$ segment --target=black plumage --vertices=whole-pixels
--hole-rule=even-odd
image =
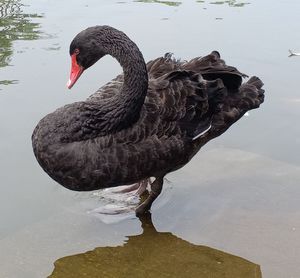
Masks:
[[[153,201],[160,193],[164,175],[185,165],[204,144],[225,131],[249,110],[259,107],[264,98],[263,84],[258,77],[252,77],[242,85],[242,78],[246,76],[233,67],[227,66],[216,50],[204,57],[185,61],[175,60],[170,53],[145,64],[143,57],[137,46],[122,32],[108,26],[95,26],[82,31],[75,37],[70,46],[70,55],[76,58],[74,63],[83,71],[105,55],[109,54],[116,58],[123,68],[123,73],[104,86],[84,101],[66,105],[43,118],[33,132],[32,139],[34,153],[40,165],[55,181],[72,190],[85,191],[136,183],[154,176],[155,180],[151,185],[151,191],[147,200],[137,208],[138,215],[149,209]]]

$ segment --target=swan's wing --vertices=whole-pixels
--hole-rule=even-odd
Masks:
[[[200,73],[204,79],[209,80],[214,80],[220,78],[228,89],[234,89],[239,88],[242,82],[242,78],[247,77],[247,76],[239,71],[234,67],[226,65],[225,60],[221,59],[220,55],[217,51],[213,51],[212,53],[206,56],[202,57],[197,57],[189,61],[182,64],[182,69],[194,71]]]
[[[246,75],[240,72],[234,67],[226,65],[225,61],[221,59],[220,55],[216,50],[204,57],[198,57],[191,60],[182,62],[175,60],[170,56],[166,56],[152,61],[148,65],[150,81],[149,83],[148,102],[156,102],[159,112],[160,125],[164,128],[158,131],[159,135],[166,134],[166,130],[172,130],[169,126],[174,125],[181,130],[176,133],[185,135],[182,137],[196,138],[203,132],[210,128],[210,124],[214,125],[213,116],[225,107],[230,110],[230,103],[236,104],[236,100],[241,98],[240,91],[242,80]],[[163,75],[158,75],[162,72],[166,72],[169,68],[171,70]],[[146,101],[145,106],[149,104]]]
[[[149,105],[155,105],[158,112],[158,120],[159,124],[156,131],[159,137],[166,136],[170,136],[177,134],[184,139],[193,139],[210,127],[211,117],[226,94],[226,89],[221,80],[205,81],[200,74],[190,71],[174,71],[154,80],[150,80],[149,90],[145,105],[146,111],[149,111]]]
[[[178,70],[180,70],[181,65],[181,61],[180,60],[176,60],[171,53],[167,53],[162,57],[160,57],[150,61],[146,64],[148,73],[149,79],[158,78],[168,73]]]
[[[225,85],[225,86],[229,88],[234,87],[240,87],[243,78],[248,76],[240,72],[234,67],[226,65],[225,61],[221,58],[219,52],[214,51],[208,55],[202,57],[198,57],[194,58],[189,61],[182,61],[179,59],[175,59],[171,53],[166,53],[164,57],[160,57],[151,61],[147,62],[147,67],[149,79],[154,79],[159,78],[166,74],[171,72],[183,70],[187,71],[191,71],[202,74],[203,78],[209,80],[214,80],[218,78],[221,78]]]

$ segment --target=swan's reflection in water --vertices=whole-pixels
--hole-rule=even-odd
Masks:
[[[53,272],[49,277],[61,277],[65,278],[72,277],[105,277],[109,278],[124,277],[175,277],[182,278],[187,277],[208,278],[206,277],[221,278],[227,277],[234,278],[257,278],[262,277],[259,265],[253,263],[241,258],[218,250],[203,246],[197,246],[179,238],[170,233],[164,232],[157,232],[152,223],[150,212],[141,219],[142,223],[143,233],[137,236],[129,236],[127,241],[123,246],[113,247],[100,247],[88,252],[58,259],[54,264],[55,268]]]

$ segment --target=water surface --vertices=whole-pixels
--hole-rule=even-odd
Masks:
[[[36,124],[44,115],[65,104],[84,99],[103,84],[117,75],[122,70],[115,60],[106,57],[86,72],[70,92],[65,86],[69,74],[70,62],[68,51],[70,41],[81,29],[98,24],[107,24],[123,30],[137,43],[147,61],[171,51],[179,58],[186,59],[207,54],[213,50],[218,50],[227,63],[238,67],[240,71],[260,77],[265,82],[266,100],[261,109],[252,111],[220,137],[208,143],[186,167],[167,176],[171,183],[166,183],[163,193],[155,203],[152,212],[153,223],[158,233],[188,246],[187,255],[190,247],[197,248],[198,259],[209,249],[214,256],[221,253],[228,258],[233,258],[239,266],[246,262],[251,266],[259,266],[263,277],[278,278],[299,276],[300,239],[300,206],[299,202],[300,186],[300,128],[298,121],[300,114],[300,97],[298,87],[299,57],[288,58],[288,49],[300,52],[300,35],[298,25],[298,14],[300,3],[291,0],[285,1],[258,0],[244,1],[118,1],[75,0],[71,3],[57,0],[27,1],[2,1],[0,12],[0,121],[1,125],[0,148],[0,179],[1,183],[0,206],[1,213],[0,238],[1,277],[45,277],[66,269],[73,258],[81,259],[84,253],[91,254],[112,248],[131,246],[132,239],[139,239],[141,244],[150,244],[143,235],[140,221],[130,212],[118,218],[104,218],[96,211],[105,202],[91,194],[82,194],[71,192],[59,186],[44,173],[35,160],[32,152],[30,136]],[[225,270],[228,276],[234,266]],[[206,270],[213,274],[213,267]],[[129,249],[128,254],[137,255]]]

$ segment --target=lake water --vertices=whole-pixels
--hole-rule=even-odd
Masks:
[[[300,53],[299,1],[292,0],[280,1],[263,0],[235,1],[204,1],[188,0],[179,2],[90,0],[80,1],[37,0],[27,1],[0,0],[0,174],[0,277],[14,278],[57,277],[234,277],[300,278],[300,124],[300,96],[299,85],[300,57],[288,57],[288,48]],[[72,90],[68,91],[65,85],[70,71],[69,43],[78,32],[87,27],[102,24],[111,25],[124,31],[137,43],[147,61],[172,51],[178,58],[186,59],[207,54],[213,50],[218,50],[227,63],[250,75],[258,75],[265,82],[266,100],[260,109],[251,111],[248,117],[244,117],[220,137],[208,143],[187,166],[167,176],[169,181],[152,209],[152,221],[149,217],[141,222],[131,213],[107,216],[97,213],[97,209],[108,201],[92,193],[74,193],[59,186],[44,173],[35,160],[31,145],[31,134],[38,121],[46,114],[65,104],[84,99],[122,70],[115,60],[107,56],[86,72]]]

